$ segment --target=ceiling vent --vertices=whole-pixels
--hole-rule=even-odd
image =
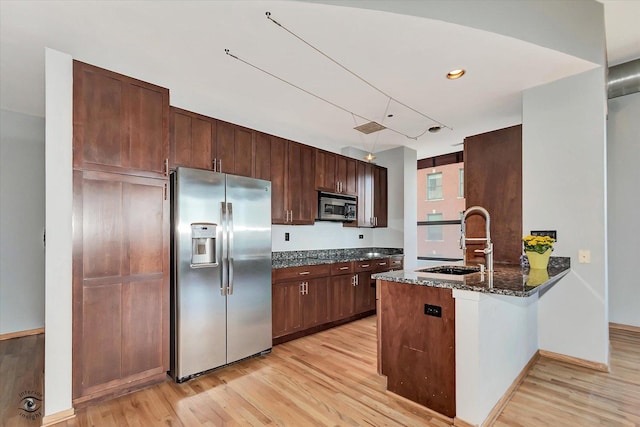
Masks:
[[[353,128],[365,134],[369,134],[386,129],[386,127],[376,122],[372,121],[367,123],[366,123],[356,127]]]

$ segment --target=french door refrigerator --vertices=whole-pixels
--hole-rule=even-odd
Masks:
[[[172,226],[171,257],[173,265],[171,289],[171,375],[178,383],[205,372],[251,356],[270,352],[272,345],[271,280],[271,182],[196,169],[178,167],[171,177],[171,220]]]

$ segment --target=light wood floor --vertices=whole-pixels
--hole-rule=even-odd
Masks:
[[[76,418],[58,426],[221,426],[225,425],[346,426],[449,426],[418,406],[385,392],[384,380],[376,374],[375,316],[277,346],[270,355],[237,364],[182,384],[169,381],[123,397],[78,410]],[[640,426],[640,334],[620,331],[611,331],[611,373],[602,373],[540,358],[497,420],[496,426]],[[14,372],[5,359],[4,342],[0,342],[2,395],[7,391],[6,378]],[[4,417],[4,407],[0,407],[7,426],[32,426],[38,424],[19,424],[20,419]]]

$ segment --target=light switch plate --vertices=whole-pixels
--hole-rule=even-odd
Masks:
[[[580,250],[579,251],[579,260],[578,258],[579,263],[591,263],[591,255],[590,250],[586,250],[582,249]]]

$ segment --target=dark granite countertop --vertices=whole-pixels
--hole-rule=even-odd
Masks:
[[[374,247],[370,248],[337,249],[323,250],[298,251],[276,252],[272,253],[272,269],[313,265],[330,264],[342,262],[357,261],[361,261],[387,258],[393,256],[403,256],[402,250],[395,248],[377,248]]]
[[[526,263],[521,266],[513,265],[495,265],[493,273],[482,273],[478,272],[460,276],[403,270],[373,274],[371,278],[394,282],[453,289],[459,289],[485,293],[522,297],[528,297],[537,293],[542,294],[549,289],[570,271],[570,257],[552,257],[548,269],[540,271],[536,270],[531,271]]]

